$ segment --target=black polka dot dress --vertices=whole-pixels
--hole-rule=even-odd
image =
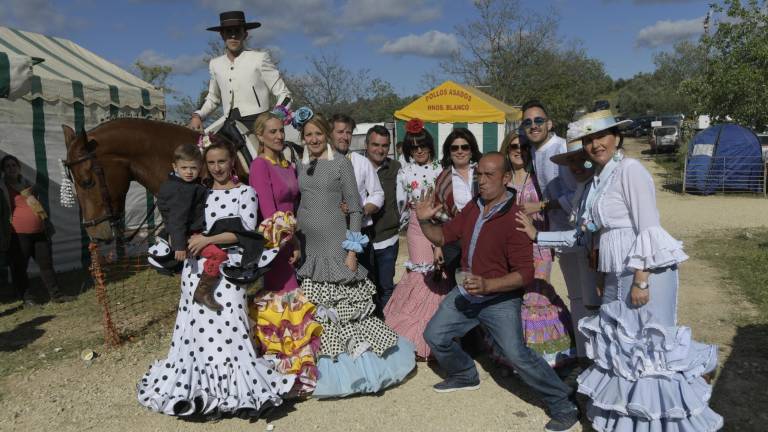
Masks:
[[[299,166],[299,180],[301,199],[297,217],[299,228],[304,236],[306,259],[297,274],[303,278],[301,287],[306,297],[317,307],[316,320],[323,326],[318,361],[318,379],[313,396],[319,398],[341,397],[353,394],[372,393],[399,383],[415,366],[414,347],[407,341],[401,338],[373,314],[375,287],[366,277],[366,271],[360,264],[354,273],[345,264],[346,250],[341,246],[346,237],[347,221],[339,206],[343,199],[349,205],[349,231],[360,232],[362,213],[352,162],[335,152],[331,160],[319,160],[311,176],[308,163]]]
[[[283,401],[280,396],[292,388],[295,376],[278,374],[272,361],[258,357],[252,343],[245,288],[221,279],[214,292],[216,300],[225,308],[220,313],[193,302],[193,294],[199,281],[205,259],[187,259],[182,272],[181,295],[170,349],[167,358],[153,363],[137,386],[139,402],[151,410],[171,415],[209,414],[215,411],[230,412],[249,409],[253,415],[266,407],[278,405]],[[250,187],[242,185],[228,190],[212,190],[206,201],[206,226],[210,228],[218,218],[240,216],[246,229],[255,229],[256,221],[257,197]],[[241,258],[239,247],[226,248],[230,264],[238,263]]]

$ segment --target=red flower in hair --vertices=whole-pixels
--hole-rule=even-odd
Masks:
[[[419,134],[424,128],[424,122],[420,119],[414,118],[405,123],[405,128],[408,133],[415,134]]]

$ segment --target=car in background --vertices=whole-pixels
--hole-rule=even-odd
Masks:
[[[639,117],[634,119],[632,124],[625,132],[626,136],[638,137],[647,136],[652,129],[651,122],[655,120],[655,117],[651,116],[646,116],[644,117]]]
[[[679,126],[673,125],[664,125],[660,126],[654,127],[649,135],[649,142],[651,153],[659,153],[669,151],[676,152],[680,145],[681,135]]]
[[[764,132],[762,133],[758,133],[756,134],[759,140],[762,150],[763,160],[768,162],[768,132]]]

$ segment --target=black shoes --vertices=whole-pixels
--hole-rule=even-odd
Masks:
[[[445,393],[457,391],[471,391],[479,389],[480,385],[479,378],[472,381],[461,380],[453,377],[449,377],[441,382],[433,386],[433,391],[440,393]]]
[[[550,420],[545,426],[545,432],[564,432],[571,431],[578,422],[579,417],[578,410],[574,409],[574,410],[564,413],[553,416]]]

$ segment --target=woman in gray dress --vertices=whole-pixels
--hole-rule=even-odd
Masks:
[[[330,127],[325,119],[305,107],[296,111],[294,123],[301,132],[305,147],[303,159],[298,168],[301,199],[297,214],[298,227],[304,239],[306,260],[298,272],[305,296],[317,306],[317,319],[323,326],[318,362],[318,381],[313,395],[318,398],[341,397],[358,393],[372,393],[400,382],[415,366],[414,347],[373,315],[375,287],[366,277],[368,272],[356,260],[368,239],[360,233],[362,215],[353,168],[350,161],[330,147]],[[349,205],[349,222],[338,206],[343,200]]]

